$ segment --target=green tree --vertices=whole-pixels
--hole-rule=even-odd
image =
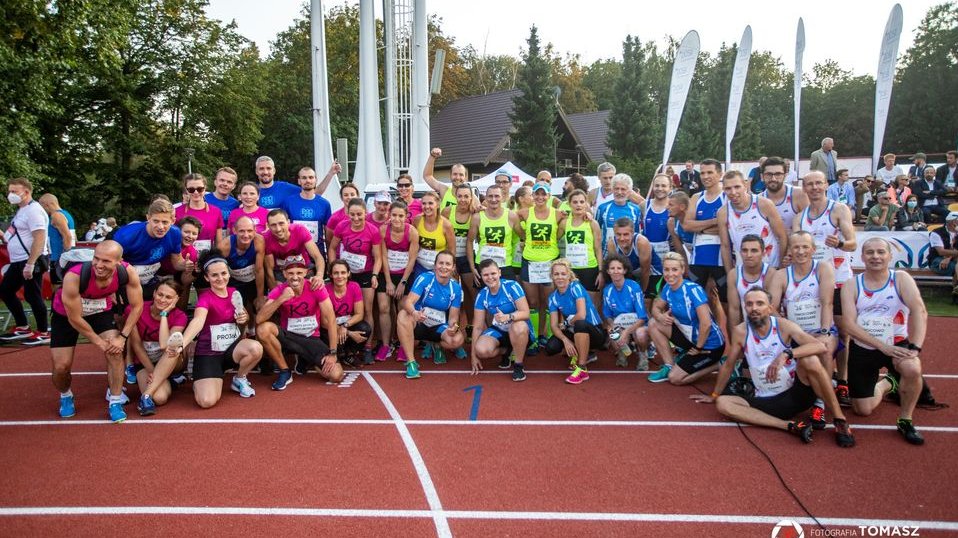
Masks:
[[[616,81],[621,75],[622,63],[614,59],[598,60],[587,67],[583,80],[583,84],[593,94],[596,104],[597,110],[610,110],[617,99],[615,88]]]
[[[589,88],[585,87],[584,80],[586,69],[579,63],[580,59],[578,55],[567,54],[564,58],[554,52],[551,44],[546,47],[546,56],[550,58],[552,69],[552,77],[554,85],[559,87],[561,91],[559,99],[559,103],[564,113],[569,114],[584,112],[591,112],[597,110],[594,96]]]
[[[537,29],[533,24],[527,42],[528,48],[523,56],[523,63],[519,70],[517,88],[522,91],[513,100],[514,109],[510,114],[514,129],[512,141],[512,151],[517,164],[526,169],[552,169],[555,165],[555,155],[558,138],[556,127],[557,110],[554,88],[551,82],[551,69],[548,61],[541,51]]]
[[[623,54],[622,73],[615,83],[615,92],[618,98],[610,109],[608,138],[607,143],[613,154],[625,159],[640,158],[654,158],[657,150],[655,146],[656,137],[657,115],[655,107],[650,96],[650,86],[646,73],[646,57],[647,49],[643,47],[637,37],[627,36],[623,44]]]

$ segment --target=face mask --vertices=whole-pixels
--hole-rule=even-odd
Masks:
[[[917,207],[917,201],[910,201],[908,202],[907,203],[907,207],[911,209],[913,209]]]
[[[7,200],[8,198],[9,203],[14,204],[12,205],[17,205],[22,202],[22,198],[18,195],[14,193],[8,193]]]

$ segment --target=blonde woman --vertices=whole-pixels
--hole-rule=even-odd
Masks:
[[[590,350],[605,348],[608,334],[603,329],[600,317],[586,289],[578,280],[568,260],[561,258],[552,262],[550,274],[554,288],[548,299],[548,307],[553,335],[545,342],[545,351],[547,355],[554,355],[564,351],[570,359],[570,365],[575,370],[564,380],[570,384],[579,384],[590,379],[586,364],[597,359]]]

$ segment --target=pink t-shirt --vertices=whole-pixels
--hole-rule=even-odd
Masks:
[[[312,242],[312,238],[310,232],[302,225],[291,223],[289,226],[289,239],[285,245],[281,244],[271,232],[265,235],[265,255],[272,254],[278,268],[281,261],[288,257],[297,255],[302,256],[307,263],[311,261],[305,244]]]
[[[159,350],[159,341],[160,319],[154,319],[151,313],[151,307],[154,301],[145,301],[141,315],[137,322],[136,327],[137,332],[143,344],[147,354],[152,355],[151,350]],[[175,308],[167,314],[168,326],[171,330],[175,327],[185,327],[188,322],[187,315],[181,310]],[[124,313],[125,316],[129,316],[132,306],[127,306]],[[139,360],[134,353],[134,360]],[[157,355],[156,360],[160,359]]]
[[[299,296],[295,296],[279,307],[281,327],[288,331],[308,337],[318,336],[322,325],[320,304],[330,298],[324,286],[313,291],[307,281],[302,292]],[[282,283],[269,292],[268,299],[277,300],[288,286],[286,283]]]
[[[361,231],[352,230],[351,223],[347,220],[340,223],[334,231],[334,236],[340,238],[341,244],[338,256],[349,264],[350,270],[354,273],[371,272],[374,263],[373,246],[381,244],[381,237],[378,227],[368,222],[364,222],[365,226]]]
[[[238,219],[244,216],[249,217],[253,222],[255,231],[261,235],[264,235],[267,229],[267,217],[269,210],[260,206],[254,211],[249,213],[245,212],[243,207],[241,207],[231,211],[228,219],[228,227],[231,232],[235,224]]]
[[[205,323],[196,340],[195,354],[199,356],[219,355],[226,351],[230,345],[241,337],[239,326],[235,322],[235,310],[230,299],[235,288],[228,287],[226,297],[219,297],[211,288],[201,292],[196,304],[196,309],[205,308],[207,312]]]
[[[369,212],[366,217],[366,221],[371,224],[372,224],[378,228],[384,224],[389,221],[388,213],[386,217],[383,221],[378,221],[375,219],[376,213],[374,212]]]
[[[416,217],[423,213],[422,204],[421,199],[415,199],[410,203],[408,205],[408,214],[407,219],[411,224]]]
[[[223,224],[222,212],[217,208],[207,203],[205,209],[196,209],[188,207],[188,205],[182,205],[176,208],[175,215],[177,220],[181,219],[186,216],[191,216],[198,219],[201,222],[202,226],[197,239],[196,246],[198,250],[211,250],[213,241],[215,242],[217,231],[224,227]]]
[[[87,289],[80,292],[83,317],[93,315],[111,310],[114,304],[114,294],[119,290],[119,277],[115,272],[109,284],[104,288],[98,287],[95,274],[91,266],[91,272]],[[52,305],[53,310],[57,313],[64,316],[68,315],[62,301],[62,287],[57,289]],[[80,276],[83,264],[77,264],[70,268],[68,272]],[[117,267],[117,271],[126,269],[129,264],[122,262]]]
[[[410,233],[411,225],[407,223],[400,241],[394,242],[392,239],[391,225],[384,225],[385,231],[384,244],[387,250],[402,252],[409,252],[410,246]],[[405,267],[398,268],[390,266],[390,274],[403,274],[405,271]],[[388,252],[387,255],[387,261],[384,263],[388,263]]]
[[[198,260],[199,252],[191,245],[182,247],[181,256],[185,261],[187,260],[191,261],[195,264]],[[170,257],[166,257],[161,260],[159,274],[164,275],[173,275],[177,272],[173,265]]]
[[[348,221],[348,218],[345,212],[345,208],[341,208],[332,213],[326,224],[327,229],[331,232],[334,232],[339,224],[344,221]]]
[[[342,297],[338,297],[334,291],[335,287],[332,282],[326,284],[325,288],[332,303],[335,315],[337,319],[337,325],[343,317],[350,317],[354,314],[355,308],[355,303],[363,301],[362,291],[358,283],[348,280],[345,293]]]

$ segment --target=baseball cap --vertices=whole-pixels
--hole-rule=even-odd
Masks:
[[[919,152],[914,154],[911,160],[914,161],[919,159],[923,160],[927,160],[926,154],[922,153],[923,152]]]
[[[287,269],[299,267],[304,269],[308,267],[305,260],[302,256],[295,255],[297,256],[291,256],[286,258],[283,263],[283,270]]]
[[[380,191],[375,195],[374,202],[377,203],[384,202],[391,203],[392,199],[391,195],[386,191]]]
[[[945,219],[945,222],[949,222],[953,221],[958,220],[958,212],[953,211],[949,213],[948,214]]]
[[[533,193],[540,190],[544,191],[548,193],[550,192],[550,188],[548,184],[539,182],[533,188]]]
[[[508,170],[501,169],[496,172],[496,173],[494,177],[496,179],[502,176],[509,178],[511,181],[511,175]]]

